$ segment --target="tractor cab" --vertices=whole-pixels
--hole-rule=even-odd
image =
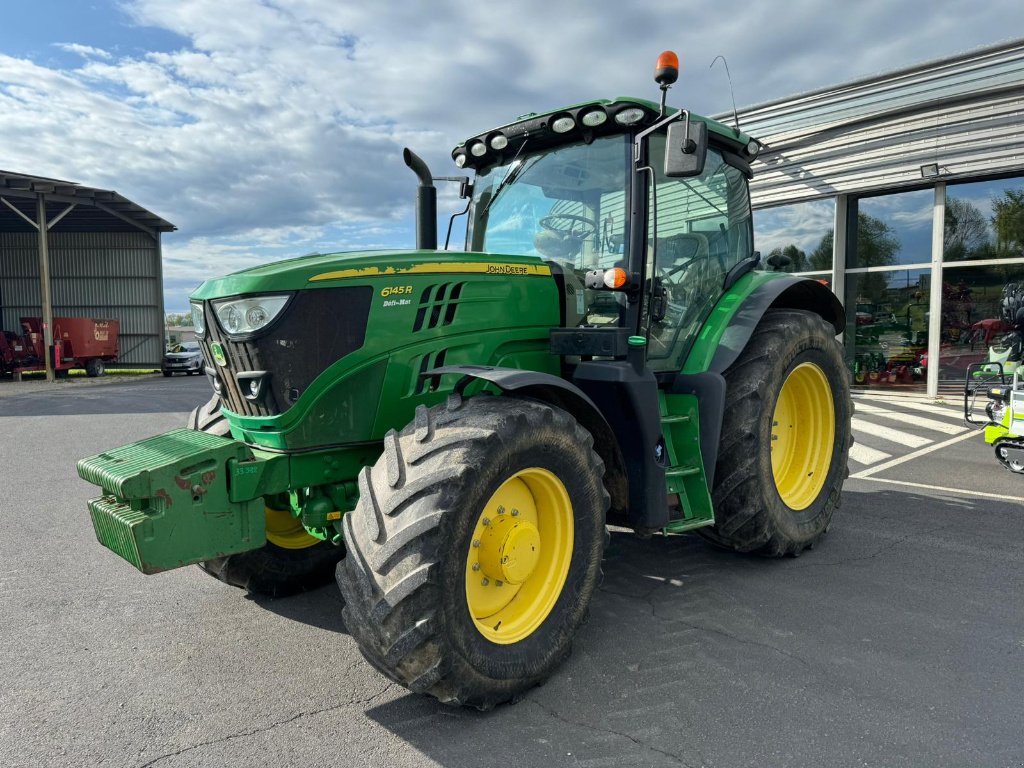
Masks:
[[[756,265],[748,187],[750,163],[760,147],[756,141],[717,122],[642,100],[621,98],[611,101],[593,101],[542,115],[534,115],[467,140],[452,152],[456,165],[477,171],[465,194],[470,198],[465,250],[474,252],[534,256],[554,264],[566,282],[565,325],[579,330],[622,328],[622,338],[644,336],[648,368],[654,371],[678,371],[702,324],[732,282]],[[578,351],[585,355],[595,347],[583,344]]]

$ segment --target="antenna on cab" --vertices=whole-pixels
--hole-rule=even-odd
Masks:
[[[730,94],[733,106],[734,126],[736,134],[739,135],[741,131],[740,129],[734,94],[733,87],[727,61],[723,55],[717,55],[709,67],[710,70],[719,59],[721,59],[725,67],[730,88]]]

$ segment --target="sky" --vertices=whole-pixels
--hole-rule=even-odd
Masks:
[[[62,179],[116,191],[175,224],[179,231],[163,236],[166,311],[184,311],[188,293],[205,279],[271,260],[318,251],[412,247],[416,178],[400,160],[403,146],[424,157],[434,175],[456,175],[449,151],[462,140],[532,111],[541,112],[591,99],[629,95],[657,99],[653,62],[667,48],[679,53],[682,70],[669,102],[708,115],[731,109],[729,86],[722,65],[708,66],[720,54],[727,60],[737,105],[741,108],[991,45],[1019,33],[1020,1],[872,0],[841,4],[832,0],[767,0],[728,7],[721,3],[654,0],[569,2],[522,0],[507,4],[446,0],[372,3],[332,0],[0,0],[0,169]],[[442,189],[439,207],[446,216],[460,207],[453,190]]]

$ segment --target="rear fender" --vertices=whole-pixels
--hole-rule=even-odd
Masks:
[[[845,330],[845,312],[841,302],[828,288],[813,279],[788,276],[767,276],[762,272],[737,280],[719,303],[687,358],[682,372],[675,377],[670,391],[677,394],[697,394],[700,405],[701,451],[707,473],[708,483],[712,488],[726,398],[726,384],[722,375],[743,351],[764,314],[771,308],[802,309],[816,313],[831,324],[837,335]],[[719,313],[731,303],[733,310],[723,319]],[[719,327],[707,330],[710,323],[718,323]]]
[[[837,335],[845,330],[845,311],[841,302],[827,287],[813,279],[785,276],[763,282],[744,297],[724,328],[707,370],[716,373],[723,373],[740,355],[766,311],[770,309],[800,309],[814,312],[831,324]],[[690,354],[685,368],[689,369],[694,354]]]

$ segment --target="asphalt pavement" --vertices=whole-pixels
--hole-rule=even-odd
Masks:
[[[615,531],[604,564],[605,578],[570,659],[545,685],[490,713],[450,708],[392,685],[363,661],[341,620],[341,597],[334,586],[280,601],[251,598],[192,567],[146,578],[96,542],[84,502],[96,492],[74,472],[76,459],[183,424],[188,411],[210,395],[205,379],[161,378],[5,393],[0,402],[0,465],[4,478],[0,507],[0,766],[588,766],[972,766],[1024,766],[1024,504],[1024,479],[998,467],[978,434],[916,456],[848,481],[840,510],[820,546],[798,558],[770,560],[717,551],[693,536],[643,539]]]

